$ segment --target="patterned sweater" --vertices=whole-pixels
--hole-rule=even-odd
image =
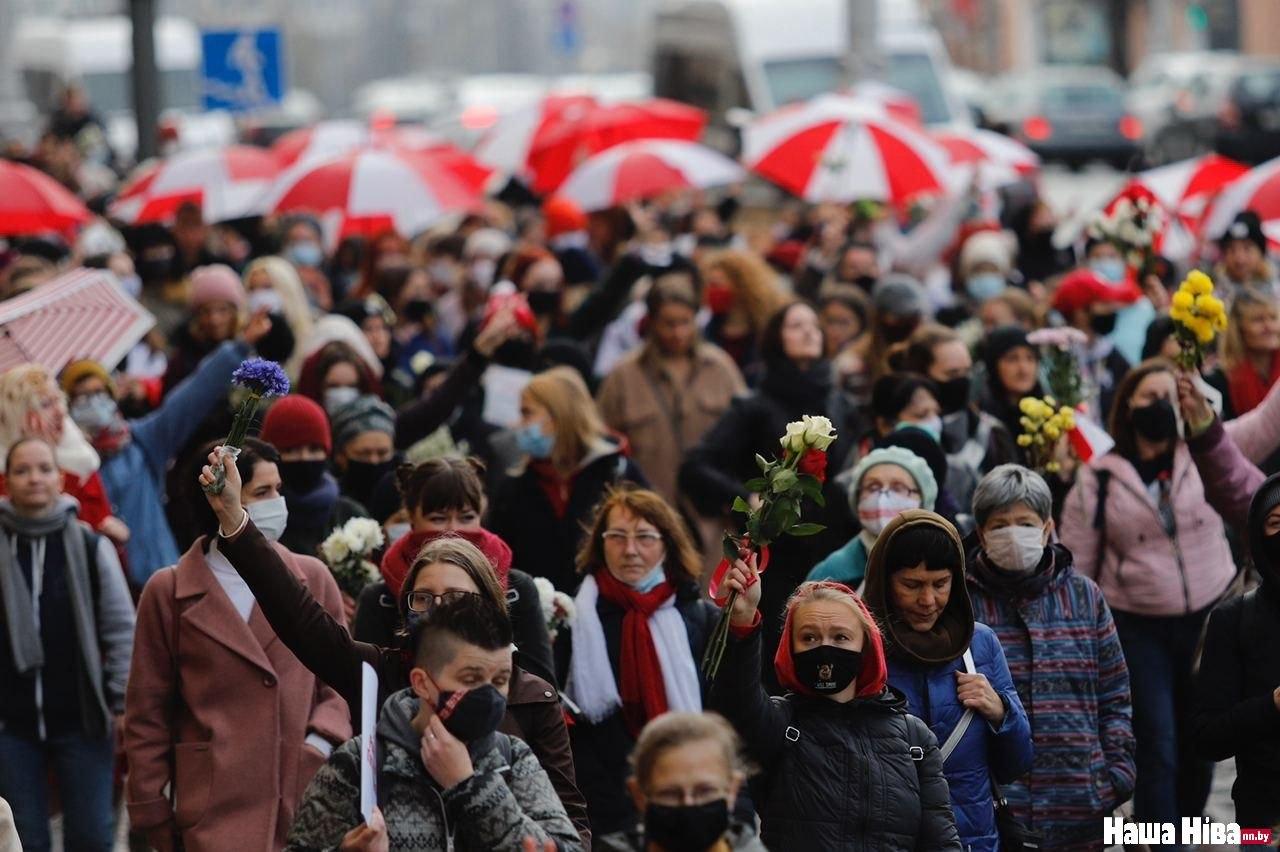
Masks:
[[[1103,818],[1131,796],[1135,777],[1134,752],[1128,672],[1109,608],[1095,582],[1073,572],[1070,552],[1056,544],[1047,553],[1046,581],[1037,594],[1014,594],[992,582],[992,572],[971,567],[968,577],[975,619],[990,626],[1000,639],[1017,692],[1028,715],[1033,734],[1034,760],[1030,773],[1004,789],[1014,814],[1026,826],[1044,832],[1044,850],[1102,849]]]
[[[406,850],[520,850],[524,839],[533,838],[541,849],[546,840],[554,840],[562,852],[582,850],[582,844],[546,774],[525,743],[500,732],[470,745],[475,775],[445,791],[426,773],[416,745],[418,737],[408,723],[417,710],[417,698],[407,689],[388,697],[378,722],[381,757],[378,798],[387,826],[390,852]],[[335,750],[308,787],[289,836],[286,851],[338,850],[346,833],[363,822],[359,811],[361,738],[356,737]],[[507,740],[509,747],[499,744],[499,737]]]

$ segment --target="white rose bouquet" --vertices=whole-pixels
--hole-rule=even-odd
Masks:
[[[352,518],[331,533],[320,545],[320,553],[340,589],[354,600],[367,585],[377,579],[380,571],[369,558],[386,542],[379,522],[369,518]]]
[[[543,577],[535,577],[534,582],[539,595],[539,600],[548,631],[552,641],[556,639],[558,632],[564,627],[572,624],[577,612],[573,599],[565,593],[556,590],[550,580]]]

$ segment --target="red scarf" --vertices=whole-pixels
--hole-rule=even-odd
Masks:
[[[481,550],[493,566],[501,586],[505,591],[512,562],[512,550],[501,538],[485,529],[449,532],[422,532],[406,534],[391,545],[382,558],[380,570],[391,594],[398,599],[404,582],[417,555],[426,543],[445,536],[453,536],[465,539]]]
[[[855,697],[859,698],[875,696],[882,692],[887,682],[887,668],[881,634],[877,628],[866,632],[862,650],[862,669],[856,678],[857,685]],[[793,692],[813,697],[818,694],[800,682],[795,673],[791,644],[793,614],[798,604],[804,602],[801,596],[787,610],[781,638],[775,656],[775,670],[780,684]],[[832,581],[820,581],[806,588],[811,589],[821,587],[835,589],[850,596],[865,615],[864,624],[875,624],[874,620],[862,599],[846,585]]]
[[[667,712],[668,707],[662,670],[650,631],[649,618],[675,592],[669,582],[665,580],[649,592],[642,593],[615,578],[607,569],[600,569],[594,575],[601,597],[624,609],[621,639],[619,691],[624,719],[632,736],[636,737],[648,721]]]
[[[1233,368],[1228,375],[1228,390],[1234,412],[1237,417],[1257,407],[1263,400],[1273,384],[1280,379],[1280,349],[1273,354],[1268,377],[1265,381],[1258,375],[1251,362],[1247,360]]]

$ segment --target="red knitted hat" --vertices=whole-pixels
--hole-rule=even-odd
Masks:
[[[550,239],[565,233],[585,230],[587,226],[587,217],[580,207],[572,200],[564,196],[552,196],[543,202],[542,209],[546,237]]]
[[[804,585],[787,608],[782,634],[775,656],[774,664],[779,683],[784,687],[794,692],[812,697],[816,695],[814,691],[800,682],[796,674],[791,646],[791,637],[794,611],[807,593],[818,587],[834,589],[849,596],[864,614],[864,623],[874,625],[875,621],[863,601],[854,590],[843,584],[832,581],[819,581]],[[862,649],[862,668],[857,677],[856,697],[867,697],[877,695],[882,692],[887,681],[887,667],[881,634],[878,628],[867,630]]]
[[[291,394],[276,401],[269,409],[264,419],[259,439],[271,444],[279,451],[284,451],[311,446],[320,446],[329,454],[332,450],[329,421],[323,408],[311,399],[297,394]]]

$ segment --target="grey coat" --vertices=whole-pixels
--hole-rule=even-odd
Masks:
[[[564,852],[582,849],[581,840],[540,764],[524,742],[498,732],[469,746],[476,774],[446,791],[426,772],[419,755],[418,736],[409,723],[418,710],[418,699],[409,688],[389,696],[381,712],[377,728],[381,761],[378,798],[388,830],[390,851],[438,849],[478,850],[519,850],[525,837],[533,838],[540,846],[550,838]],[[339,847],[345,834],[363,821],[359,809],[361,739],[356,737],[335,750],[307,788],[285,850],[331,850]]]

